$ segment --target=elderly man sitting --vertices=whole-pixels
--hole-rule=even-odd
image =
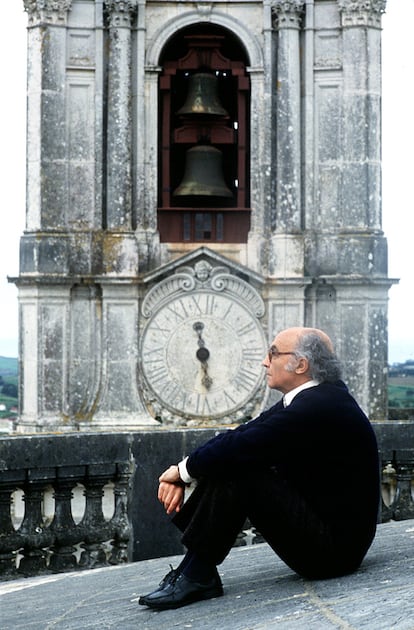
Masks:
[[[216,567],[225,559],[247,517],[281,559],[298,574],[311,579],[330,578],[353,572],[358,568],[374,538],[379,504],[379,466],[376,439],[369,421],[340,378],[340,367],[329,336],[317,329],[291,328],[278,333],[263,362],[267,374],[268,386],[284,393],[283,399],[251,421],[216,436],[198,448],[181,462],[168,468],[159,478],[158,497],[168,514],[174,514],[173,522],[183,533],[182,541],[188,550],[179,566],[168,573],[156,590],[140,598],[139,603],[155,609],[177,608],[197,601],[223,595],[223,587]],[[183,504],[185,484],[197,480],[197,487]]]

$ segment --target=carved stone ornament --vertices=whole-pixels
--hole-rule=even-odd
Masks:
[[[167,302],[175,295],[191,291],[195,289],[204,289],[227,293],[243,301],[256,317],[262,318],[265,310],[263,300],[256,290],[248,283],[233,274],[229,273],[229,269],[223,266],[213,267],[207,260],[200,260],[192,267],[181,267],[171,276],[155,285],[147,294],[143,301],[142,310],[144,317],[148,318],[162,303]]]
[[[275,28],[290,28],[299,29],[301,25],[301,21],[304,11],[305,2],[301,0],[278,0],[272,3],[272,10],[273,24]]]
[[[105,0],[105,10],[108,20],[110,28],[125,27],[131,28],[132,21],[137,9],[137,0]]]
[[[380,28],[381,24],[381,15],[385,12],[386,4],[386,0],[338,0],[338,4],[342,15],[342,26],[371,26]]]
[[[203,1],[205,2],[197,2],[197,10],[200,16],[208,20],[210,16],[213,8],[213,3],[208,1]]]
[[[66,24],[68,10],[70,11],[72,4],[72,0],[23,0],[24,4],[24,9],[28,14],[29,20],[29,24],[32,25],[40,22],[54,24]]]
[[[205,258],[190,266],[183,266],[151,288],[142,302],[142,314],[147,321],[143,330],[140,354],[142,381],[140,385],[150,411],[159,421],[168,424],[195,426],[218,421],[225,424],[242,422],[256,414],[263,400],[265,383],[262,362],[267,347],[261,320],[265,311],[263,300],[255,288],[222,265],[213,265]]]

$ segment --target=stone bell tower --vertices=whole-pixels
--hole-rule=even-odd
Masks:
[[[27,214],[18,279],[20,314],[20,412],[19,431],[128,429],[161,423],[180,425],[242,421],[267,405],[259,363],[276,331],[291,325],[318,326],[333,337],[349,386],[372,419],[383,419],[387,412],[387,304],[389,285],[386,242],[381,225],[381,18],[386,0],[277,0],[237,3],[224,0],[23,0],[28,16]]]

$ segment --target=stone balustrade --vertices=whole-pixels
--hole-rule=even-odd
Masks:
[[[154,557],[178,554],[182,551],[179,535],[170,525],[156,499],[158,473],[213,435],[215,430],[165,430],[161,429],[134,433],[99,434],[93,433],[0,437],[0,580],[46,573],[85,569]],[[379,511],[379,521],[413,519],[414,503],[411,489],[414,476],[414,449],[403,448],[413,442],[414,423],[379,423],[375,425],[380,450],[382,474],[382,504]],[[262,541],[259,533],[251,529],[242,533],[236,544],[243,545]],[[22,492],[24,508],[21,518],[16,518],[13,506],[16,492]],[[110,510],[104,507],[104,488],[110,500]],[[79,488],[83,489],[83,500],[75,503],[74,494],[79,495]],[[46,501],[53,507],[48,515],[45,511]]]
[[[4,438],[0,440],[0,578],[36,575],[41,573],[93,568],[99,566],[127,562],[131,555],[128,547],[131,535],[131,525],[128,517],[129,489],[133,465],[131,458],[130,437],[126,435],[115,440],[111,435],[64,435],[58,436],[39,436]],[[75,522],[72,507],[75,489],[80,485],[84,488],[83,514],[79,522]],[[13,518],[13,500],[17,490],[23,492],[24,514],[18,526]],[[105,519],[103,511],[104,487],[109,485],[113,500],[113,510],[110,519]],[[51,493],[54,500],[53,517],[46,518],[44,511],[45,500]]]

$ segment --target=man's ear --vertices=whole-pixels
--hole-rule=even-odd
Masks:
[[[300,357],[297,361],[297,365],[295,368],[295,373],[298,374],[304,374],[308,371],[309,367],[309,363],[307,359],[303,357]]]

